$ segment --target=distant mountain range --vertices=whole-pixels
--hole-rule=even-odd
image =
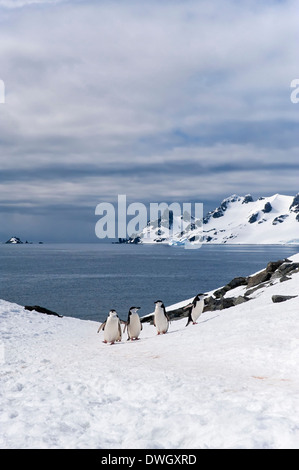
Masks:
[[[161,243],[172,245],[183,245],[187,243],[234,244],[299,244],[299,192],[295,197],[277,194],[270,197],[261,197],[256,200],[250,195],[243,196],[233,195],[223,200],[219,207],[209,213],[201,220],[184,220],[184,216],[181,216],[182,230],[177,233],[172,233],[174,215],[169,211],[164,213],[157,221],[149,221],[146,227],[139,233],[129,239],[120,241],[126,243],[148,243],[152,244]]]

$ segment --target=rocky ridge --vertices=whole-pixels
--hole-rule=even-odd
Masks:
[[[244,277],[236,277],[224,286],[215,290],[206,297],[204,301],[205,306],[203,312],[227,309],[251,300],[254,293],[260,289],[269,287],[279,282],[280,283],[290,280],[292,275],[299,272],[299,262],[294,262],[286,258],[278,261],[272,261],[267,264],[266,268],[252,275]],[[188,316],[188,311],[184,307],[190,302],[190,298],[186,303],[177,308],[165,308],[171,320],[175,320]],[[279,294],[271,296],[274,303],[286,301],[298,295],[283,295]],[[153,313],[140,318],[142,322],[151,322],[153,318]],[[234,293],[237,288],[242,288],[242,292]]]

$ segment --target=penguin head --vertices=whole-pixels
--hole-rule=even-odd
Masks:
[[[208,295],[207,294],[201,293],[200,293],[196,295],[193,301],[194,303],[194,304],[199,301],[203,300],[204,297]]]
[[[163,302],[164,301],[158,300],[157,301],[153,303],[155,303],[155,308],[159,308],[157,309],[162,308],[165,312],[165,306]]]
[[[109,312],[109,316],[112,317],[113,317],[117,316],[117,312],[113,309],[112,308]]]
[[[129,315],[132,314],[137,313],[137,311],[141,308],[139,307],[134,307],[134,306],[130,308],[129,311]]]

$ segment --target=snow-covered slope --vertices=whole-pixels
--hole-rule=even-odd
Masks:
[[[299,448],[299,296],[280,303],[272,303],[273,294],[299,295],[299,273],[295,272],[284,282],[277,281],[253,291],[250,301],[224,310],[203,313],[198,324],[185,327],[186,319],[172,321],[167,335],[157,336],[153,325],[144,323],[140,341],[126,342],[126,338],[112,346],[102,343],[103,333],[97,334],[98,323],[65,317],[61,318],[28,311],[17,305],[0,300],[1,331],[0,336],[0,448],[133,448],[152,449],[237,448]],[[230,291],[229,295],[244,294],[245,285]],[[299,254],[291,258],[299,263]]]
[[[256,201],[253,200],[251,196],[239,197],[235,195],[223,201],[220,208],[207,215],[204,221],[204,241],[212,243],[269,244],[280,244],[299,243],[299,196],[294,197],[276,194],[270,197],[261,198]]]
[[[161,215],[158,220],[149,220],[146,226],[141,232],[134,235],[128,239],[122,240],[123,243],[144,243],[142,244],[167,243],[173,239],[179,241],[183,234],[195,229],[199,223],[195,221],[194,217],[190,214],[186,213],[176,216],[171,210],[166,209]]]
[[[262,197],[255,201],[250,195],[242,196],[233,195],[223,200],[220,206],[206,215],[201,222],[196,220],[184,227],[182,233],[173,233],[168,237],[159,237],[157,223],[149,223],[145,229],[137,235],[137,241],[143,243],[166,243],[172,245],[181,245],[187,242],[195,243],[236,244],[299,244],[299,193],[295,197],[276,194],[270,197]]]

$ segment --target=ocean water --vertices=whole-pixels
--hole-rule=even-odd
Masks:
[[[122,319],[126,319],[129,306],[141,306],[140,316],[153,312],[155,300],[162,299],[166,306],[193,297],[198,293],[218,288],[237,276],[246,276],[264,268],[269,261],[273,261],[291,256],[299,251],[299,246],[264,245],[204,245],[198,249],[188,250],[181,247],[172,247],[161,245],[125,245],[97,243],[93,244],[48,244],[0,245],[0,298],[23,305],[40,305],[65,316],[69,316],[101,322],[105,319],[109,310],[113,307]]]

